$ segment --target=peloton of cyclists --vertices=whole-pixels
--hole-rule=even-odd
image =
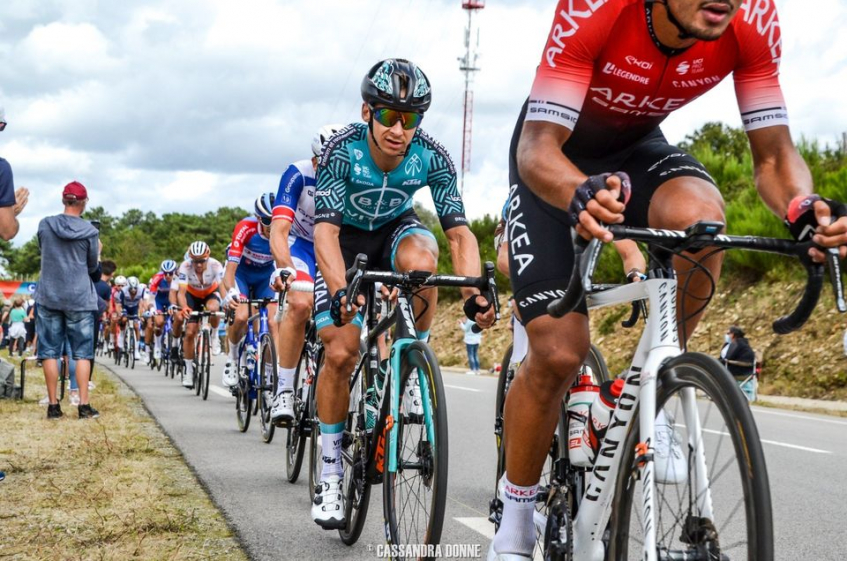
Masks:
[[[181,338],[186,321],[183,349],[185,368],[185,374],[182,385],[189,388],[194,385],[194,346],[198,328],[198,319],[190,317],[192,311],[201,311],[218,312],[221,308],[221,302],[225,296],[222,282],[224,267],[219,261],[210,257],[211,250],[205,241],[195,241],[190,245],[187,253],[188,257],[178,268],[178,283],[171,284],[171,291],[176,292],[176,300],[181,312],[174,316],[174,335]],[[209,321],[216,334],[220,318],[214,315]],[[217,347],[217,355],[220,351],[220,340],[216,336],[212,338],[213,349]]]
[[[277,347],[279,368],[278,385],[271,412],[274,423],[293,419],[293,401],[294,375],[304,342],[305,328],[311,316],[314,303],[313,291],[307,287],[310,283],[313,289],[316,272],[316,264],[313,235],[315,219],[315,175],[321,150],[330,137],[341,129],[342,125],[325,125],[317,131],[311,143],[312,158],[298,161],[288,166],[281,178],[273,209],[273,227],[271,233],[271,247],[277,267],[271,280],[274,290],[281,291],[285,282],[281,275],[284,270],[288,272],[288,285],[295,281],[304,286],[302,290],[289,292],[287,298],[287,311],[279,325],[278,343]]]
[[[315,249],[319,270],[315,288],[316,323],[325,347],[325,363],[318,381],[317,398],[320,420],[323,465],[312,508],[312,519],[326,530],[345,526],[342,488],[341,437],[349,405],[349,377],[357,358],[363,317],[359,309],[365,302],[361,294],[350,312],[346,312],[345,273],[359,252],[368,255],[368,268],[399,271],[420,270],[437,271],[438,246],[433,235],[420,221],[413,210],[413,193],[428,185],[441,223],[450,244],[453,267],[457,275],[480,275],[478,242],[467,226],[462,199],[456,185],[455,169],[447,151],[419,127],[431,101],[431,86],[424,72],[414,63],[401,59],[387,59],[372,66],[361,83],[363,123],[351,124],[333,136],[324,147],[318,164],[315,203]],[[466,314],[483,328],[494,322],[494,308],[473,288],[462,288]],[[437,290],[429,289],[421,292],[422,300],[415,303],[418,337],[426,340],[436,308]],[[407,394],[417,386],[403,392],[407,409],[421,405]]]

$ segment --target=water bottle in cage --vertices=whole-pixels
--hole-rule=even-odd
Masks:
[[[578,467],[587,467],[591,465],[591,459],[582,448],[582,438],[586,425],[591,404],[595,401],[600,390],[599,386],[593,384],[593,372],[589,366],[583,365],[577,383],[570,391],[568,402],[568,452],[570,463]]]
[[[589,408],[588,420],[583,433],[581,445],[582,451],[593,464],[604,437],[618,398],[621,394],[625,381],[622,377],[613,381],[607,381],[602,384],[596,398]]]

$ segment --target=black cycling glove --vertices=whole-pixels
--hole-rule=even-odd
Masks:
[[[346,289],[339,289],[331,299],[330,310],[330,316],[333,320],[333,324],[337,327],[343,327],[341,312],[342,305],[341,300],[347,293]]]
[[[801,195],[796,197],[790,202],[787,214],[784,221],[794,239],[801,242],[810,240],[815,233],[815,229],[818,225],[813,207],[815,202],[821,200],[829,206],[833,221],[847,215],[847,206],[843,203],[814,194],[810,195]]]
[[[477,313],[485,313],[491,308],[492,304],[490,300],[485,307],[479,305],[476,301],[477,296],[481,296],[478,294],[470,297],[464,302],[463,309],[466,316],[472,321],[476,321],[475,317]]]
[[[568,209],[569,214],[574,226],[579,225],[579,216],[581,212],[585,210],[589,201],[595,197],[597,193],[608,188],[606,184],[606,179],[613,175],[619,177],[621,181],[621,188],[619,200],[627,205],[631,192],[631,183],[628,174],[619,171],[614,173],[606,173],[590,176],[576,189]]]

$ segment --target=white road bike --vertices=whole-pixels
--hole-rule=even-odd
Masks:
[[[755,422],[742,392],[722,365],[707,355],[686,351],[680,340],[677,322],[677,281],[671,267],[671,258],[684,252],[717,251],[734,248],[797,256],[808,270],[808,283],[796,310],[772,323],[776,333],[787,333],[801,327],[815,307],[824,281],[824,266],[812,263],[806,254],[811,244],[779,239],[722,235],[722,223],[700,222],[682,231],[609,226],[615,239],[630,239],[650,244],[651,268],[646,281],[622,285],[595,285],[590,281],[603,245],[594,239],[578,258],[568,290],[547,309],[556,318],[571,312],[584,297],[589,309],[633,303],[632,325],[642,312],[647,322],[630,367],[625,373],[625,385],[592,468],[584,469],[569,465],[566,438],[554,438],[553,468],[549,483],[540,489],[535,522],[543,560],[599,561],[603,560],[686,561],[738,560],[767,561],[774,558],[771,500],[766,464]],[[656,473],[656,434],[669,439],[685,459],[668,465],[686,465],[683,473]],[[845,311],[837,254],[830,253],[828,261],[839,310]],[[656,431],[656,418],[662,409],[672,431]],[[557,433],[567,434],[567,415],[561,415]],[[662,443],[665,453],[673,447]]]

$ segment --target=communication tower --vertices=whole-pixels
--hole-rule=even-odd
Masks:
[[[477,66],[479,39],[479,30],[473,27],[475,12],[484,8],[485,0],[462,0],[462,7],[467,13],[468,17],[464,40],[465,44],[465,53],[463,57],[459,57],[460,69],[464,74],[465,80],[462,152],[462,164],[461,171],[460,192],[463,192],[465,173],[470,171],[471,163],[472,128],[473,106],[473,95],[472,86],[474,73],[480,70]],[[474,41],[474,31],[476,31],[476,36]]]

